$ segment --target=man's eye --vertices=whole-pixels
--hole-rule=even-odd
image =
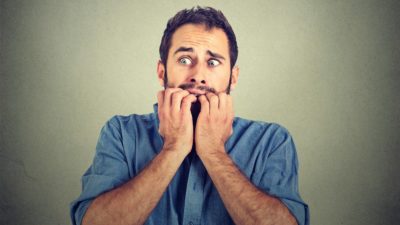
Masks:
[[[208,61],[208,65],[214,67],[220,64],[220,62],[218,60],[212,59]]]
[[[186,65],[190,65],[192,62],[189,58],[185,57],[184,57],[180,59],[179,58],[179,63],[182,64]]]

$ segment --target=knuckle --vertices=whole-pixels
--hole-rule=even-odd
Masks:
[[[182,98],[180,93],[178,92],[174,92],[176,93],[173,93],[171,98],[175,101],[181,100],[179,99]]]
[[[184,95],[190,94],[189,93],[189,91],[185,90],[180,90],[179,92],[183,94]]]
[[[175,91],[173,89],[169,88],[165,90],[165,95],[170,95]]]
[[[191,99],[190,97],[186,97],[181,101],[184,103],[188,103],[192,100]]]

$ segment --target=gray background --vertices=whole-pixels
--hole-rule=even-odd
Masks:
[[[238,0],[217,3],[210,1],[172,3],[157,1],[1,1],[1,82],[0,220],[0,224],[39,224],[44,225],[69,224],[69,203],[80,194],[80,177],[91,162],[99,132],[105,121],[115,114],[148,113],[156,101],[156,93],[160,88],[156,78],[156,63],[158,59],[158,46],[167,20],[179,10],[196,5],[209,5],[221,9],[230,21],[236,33],[239,46],[239,65],[241,69],[238,88],[233,92],[236,115],[250,119],[277,122],[289,129],[296,142],[300,164],[300,190],[303,198],[310,206],[312,224],[323,225],[394,224],[400,220],[400,136],[400,77],[400,1],[248,1]]]

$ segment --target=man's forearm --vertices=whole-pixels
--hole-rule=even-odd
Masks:
[[[224,151],[219,151],[212,155],[200,156],[201,159],[220,195],[229,213],[236,224],[272,224],[276,225],[280,224],[291,225],[297,224],[295,219],[284,204],[280,200],[265,193],[260,190],[255,186],[244,176],[231,159]]]
[[[159,201],[166,188],[172,179],[185,157],[185,154],[175,151],[163,149],[151,162],[149,165],[134,178],[128,182],[117,188],[101,195],[94,200],[88,209],[82,221],[82,225],[98,225],[102,224],[106,225],[113,224],[117,225],[134,224],[143,224],[146,220]]]

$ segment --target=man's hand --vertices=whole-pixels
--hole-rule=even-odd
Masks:
[[[82,225],[134,224],[144,224],[147,219],[157,204],[179,168],[186,156],[191,151],[193,140],[193,128],[191,112],[190,113],[191,102],[195,101],[196,97],[181,89],[169,89],[158,92],[158,112],[160,121],[159,132],[163,136],[164,140],[163,150],[153,158],[149,164],[139,173],[129,181],[118,187],[102,194],[95,198],[84,215]]]
[[[159,131],[164,140],[164,149],[181,151],[187,155],[190,153],[193,143],[193,128],[192,117],[190,109],[192,102],[196,101],[196,97],[185,90],[178,88],[168,88],[157,93],[158,101],[158,114],[160,122]]]
[[[296,220],[287,207],[277,198],[265,193],[258,188],[244,175],[225,151],[225,143],[232,133],[233,115],[233,109],[231,96],[221,93],[217,95],[209,93],[205,96],[200,96],[199,99],[201,103],[201,111],[198,118],[195,133],[195,137],[196,151],[204,165],[224,204],[235,224],[278,224],[293,225],[297,224]]]
[[[232,97],[224,93],[220,93],[216,95],[212,93],[207,93],[206,96],[202,95],[198,98],[201,104],[201,111],[198,118],[197,123],[195,130],[196,150],[200,158],[202,155],[206,156],[218,152],[225,151],[224,147],[225,143],[233,131],[232,126],[234,114],[233,109]]]

